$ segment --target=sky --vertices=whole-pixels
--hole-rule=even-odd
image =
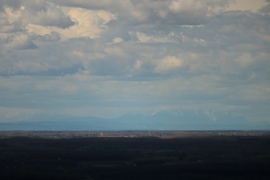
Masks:
[[[270,0],[124,0],[100,0],[96,1],[76,0],[0,0],[0,117],[0,121],[7,121],[17,116],[42,113],[71,115],[78,116],[97,116],[107,118],[114,117],[127,113],[139,113],[146,114],[160,109],[197,108],[222,109],[243,116],[250,121],[270,121]]]

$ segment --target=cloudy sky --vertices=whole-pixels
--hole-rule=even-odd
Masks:
[[[161,109],[194,108],[215,108],[227,110],[242,115],[251,121],[270,120],[270,0],[124,0],[100,0],[96,1],[78,0],[0,0],[0,111],[1,121],[16,116],[29,113],[43,113],[73,115],[90,115],[104,117],[114,117],[125,113],[134,112],[145,114]]]

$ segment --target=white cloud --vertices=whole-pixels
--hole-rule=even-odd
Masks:
[[[182,66],[183,66],[183,61],[180,59],[176,57],[172,56],[168,56],[168,57],[163,58],[165,59],[158,60],[157,64],[154,70],[155,72],[160,73],[166,73],[166,72],[178,69]]]
[[[115,43],[119,43],[124,41],[121,37],[117,37],[115,38],[114,38],[112,42]]]
[[[49,27],[30,24],[26,27],[26,28],[28,32],[36,34],[41,35],[49,34],[54,31],[60,34],[62,40],[67,40],[73,38],[87,37],[90,38],[96,38],[100,37],[101,33],[106,29],[106,23],[115,18],[115,16],[109,12],[103,11],[98,11],[88,10],[80,8],[71,8],[68,13],[67,16],[71,18],[74,23],[75,21],[75,25],[72,26],[64,29],[56,27]]]
[[[69,11],[68,15],[76,22],[76,25],[63,32],[64,35],[69,38],[74,37],[88,37],[92,38],[99,37],[101,32],[102,32],[102,29],[106,28],[106,25],[110,20],[115,19],[115,16],[109,12],[103,11],[96,11],[88,10],[80,8],[73,8]]]
[[[146,42],[151,43],[152,42],[159,43],[175,43],[176,41],[174,39],[174,34],[172,33],[168,35],[164,36],[162,36],[148,35],[140,32],[136,32],[136,35],[139,41],[143,43],[148,43]]]

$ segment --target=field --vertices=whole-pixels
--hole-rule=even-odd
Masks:
[[[196,179],[200,178],[217,179],[270,179],[270,137],[268,133],[258,134],[229,133],[222,135],[218,132],[211,133],[199,132],[188,132],[175,134],[170,138],[168,138],[168,132],[155,132],[156,137],[148,132],[138,132],[136,136],[145,135],[140,137],[127,136],[134,133],[128,132],[118,136],[116,132],[113,137],[113,132],[107,133],[103,133],[91,132],[90,134],[96,137],[58,138],[55,135],[54,138],[44,138],[42,132],[37,136],[30,132],[24,132],[26,136],[19,134],[8,137],[1,134],[0,145],[0,175],[1,179],[20,179],[24,178],[31,179],[133,179]],[[109,133],[111,137],[104,136]],[[167,138],[157,137],[162,135]]]

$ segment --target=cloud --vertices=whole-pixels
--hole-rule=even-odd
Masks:
[[[193,1],[175,0],[171,2],[168,8],[169,8],[169,12],[168,19],[176,19],[174,20],[177,24],[186,25],[196,25],[203,24],[207,19],[207,10],[208,12],[207,6],[206,4],[201,2],[202,1]]]
[[[159,36],[157,35],[151,35],[145,34],[141,32],[130,32],[130,34],[132,34],[137,37],[138,41],[146,43],[146,42],[151,43],[174,43],[175,41],[174,33]]]
[[[20,7],[20,0],[1,0],[0,3],[0,11],[4,11],[7,6],[10,7],[17,9]]]
[[[148,1],[144,0],[140,1],[115,1],[111,2],[106,0],[95,1],[73,1],[69,0],[65,1],[61,0],[54,1],[54,2],[65,6],[86,8],[96,10],[104,9],[118,15],[118,20],[127,24],[132,25],[144,25],[147,27],[154,27],[158,26],[162,24],[181,25],[197,25],[202,24],[206,22],[210,13],[214,8],[219,7],[224,7],[229,2],[213,1],[199,1],[195,0],[189,1],[176,0],[164,1],[159,0],[157,1]]]
[[[100,109],[110,111],[111,114],[124,113],[134,109],[141,111],[148,111],[160,108],[194,107],[195,106],[232,108],[247,116],[254,112],[253,117],[260,117],[261,111],[249,110],[269,107],[268,96],[270,67],[269,60],[270,35],[268,5],[259,1],[259,5],[248,11],[249,7],[237,8],[243,1],[227,1],[221,0],[191,1],[173,0],[163,1],[159,0],[147,1],[108,1],[104,0],[96,1],[86,1],[56,0],[52,1],[38,0],[12,1],[0,1],[1,8],[0,17],[0,107],[20,109],[33,109],[44,111],[58,110],[79,112],[81,107],[90,115]],[[267,115],[262,118],[267,119]]]
[[[61,9],[53,4],[46,1],[41,0],[31,1],[25,0],[23,1],[2,1],[1,3],[2,5],[1,14],[8,22],[10,26],[17,26],[15,27],[24,29],[28,24],[34,24],[46,26],[53,26],[61,28],[66,28],[71,26],[75,23],[67,16],[63,13]]]
[[[263,7],[260,9],[259,8],[259,12],[260,12],[264,14],[269,14],[270,12],[270,3],[268,0],[268,4]]]
[[[38,25],[30,24],[27,25],[26,30],[30,33],[32,33],[43,36],[46,34],[51,34],[52,32],[56,32],[60,35],[61,39],[62,40],[66,40],[74,38],[80,38],[84,37],[91,38],[99,38],[101,34],[101,33],[105,31],[107,27],[106,25],[110,20],[115,18],[114,15],[109,12],[105,11],[96,11],[79,8],[73,8],[69,10],[68,11],[67,16],[70,17],[75,24],[72,26],[68,28],[50,27]]]
[[[0,21],[1,25],[0,32],[3,33],[9,33],[21,31],[24,29],[21,27],[21,23],[18,20],[21,15],[20,12],[16,11],[15,11],[9,7],[3,8],[4,12],[0,12],[1,22]]]
[[[28,20],[30,23],[39,25],[48,26],[53,26],[61,28],[67,28],[75,24],[70,18],[63,13],[61,9],[51,4],[47,4],[44,8],[39,11],[34,11],[31,9],[27,9],[27,7],[21,7],[22,13],[22,20],[20,21],[24,21]]]
[[[23,31],[22,28],[21,28],[19,23],[15,21],[16,22],[12,22],[13,20],[11,19],[15,18],[14,13],[11,13],[13,12],[9,10],[11,9],[6,9],[6,13],[0,12],[0,26],[1,24],[0,29],[0,33],[12,33],[20,31]]]
[[[7,42],[4,47],[5,47],[6,50],[19,50],[32,49],[36,49],[37,47],[31,40],[29,36],[26,34],[17,34],[19,35],[10,36],[7,40]]]
[[[60,38],[60,34],[56,32],[52,31],[51,34],[46,34],[43,36],[40,35],[34,38],[40,41],[49,42],[58,41],[62,38]]]
[[[259,0],[255,1],[251,0],[233,0],[235,1],[231,1],[231,2],[227,8],[226,7],[227,11],[247,11],[256,12],[265,5],[267,4],[266,1],[267,0]]]
[[[113,43],[119,43],[123,42],[123,39],[121,37],[117,37],[113,39]]]
[[[160,73],[166,73],[166,72],[178,69],[182,66],[183,66],[183,61],[180,59],[173,56],[168,56],[161,60],[159,60],[154,70],[155,72]]]

